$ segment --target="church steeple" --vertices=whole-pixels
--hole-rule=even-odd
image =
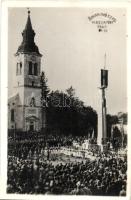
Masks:
[[[30,16],[30,12],[28,9],[28,15],[27,22],[25,28],[22,33],[23,40],[21,44],[18,48],[16,55],[18,55],[20,53],[34,53],[41,56],[41,55],[38,48],[35,43],[34,41],[35,33],[32,27]]]
[[[41,59],[42,55],[39,52],[39,50],[34,41],[35,33],[32,26],[30,14],[30,12],[28,9],[27,17],[27,21],[26,21],[24,29],[22,33],[22,41],[15,55],[16,64],[17,65],[13,67],[17,70],[16,71],[14,78],[14,90],[13,92],[18,94],[18,98],[15,102],[15,110],[13,106],[15,118],[13,126],[12,128],[12,124],[11,117],[9,119],[10,126],[12,130],[14,126],[17,130],[25,131],[40,131],[42,127],[42,121],[41,98],[40,100],[41,94],[40,76],[41,72]],[[10,104],[13,105],[13,102]]]
[[[30,16],[30,10],[28,10],[28,15],[27,22],[25,28],[25,30],[33,30],[32,27]]]

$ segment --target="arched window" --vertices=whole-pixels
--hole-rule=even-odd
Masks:
[[[11,109],[11,121],[14,122],[14,109]]]
[[[20,74],[22,74],[22,62],[20,62]]]
[[[30,131],[34,131],[34,122],[32,121],[30,121]]]
[[[32,86],[34,86],[34,81],[32,81]]]
[[[36,105],[35,99],[36,98],[32,97],[30,102],[30,106],[33,107],[37,106]]]
[[[37,76],[38,74],[37,63],[35,63],[34,66],[34,75]]]
[[[29,62],[29,75],[32,75],[32,62]]]

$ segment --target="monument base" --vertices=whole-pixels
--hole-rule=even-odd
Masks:
[[[107,144],[100,144],[99,147],[102,153],[103,152],[108,152],[109,149]]]

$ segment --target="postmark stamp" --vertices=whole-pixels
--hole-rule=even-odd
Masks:
[[[88,17],[88,20],[94,25],[96,25],[98,32],[106,32],[104,33],[108,32],[109,29],[110,28],[108,27],[117,22],[117,19],[111,15],[105,12],[97,12],[99,13],[95,13]]]

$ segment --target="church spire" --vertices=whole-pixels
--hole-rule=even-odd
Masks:
[[[30,16],[30,10],[28,8],[28,16],[26,26],[25,25],[25,30],[33,30],[32,27]]]
[[[28,8],[28,15],[26,24],[25,28],[22,33],[23,40],[21,44],[18,48],[16,55],[20,53],[35,53],[39,55],[42,55],[39,52],[39,50],[34,41],[35,33],[32,27],[30,15],[30,11]]]

